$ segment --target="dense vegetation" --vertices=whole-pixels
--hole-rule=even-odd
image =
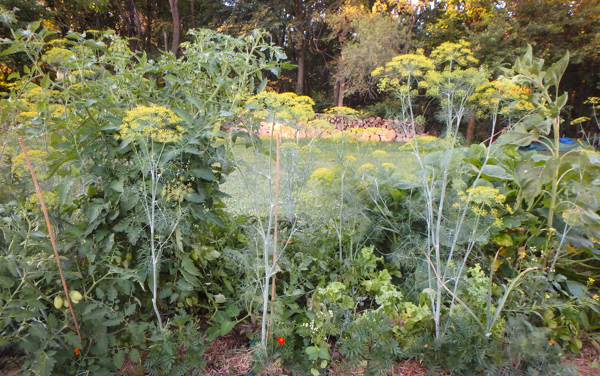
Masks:
[[[479,27],[496,31],[503,11],[513,12],[507,23],[522,22],[528,2],[502,3],[478,14],[460,12],[462,5],[345,4],[335,9],[324,2],[294,2],[299,13],[269,11],[287,2],[233,2],[188,18],[195,26],[214,25],[220,13],[228,16],[220,26],[231,33],[254,20],[272,21],[270,33],[257,29],[237,37],[207,29],[192,29],[166,53],[156,51],[156,31],[148,30],[151,18],[165,17],[148,1],[147,23],[114,16],[113,6],[141,17],[136,2],[55,2],[46,7],[20,5],[45,20],[18,26],[12,12],[3,11],[1,20],[10,26],[2,53],[7,73],[0,105],[2,126],[0,156],[0,348],[15,350],[24,375],[113,374],[128,360],[141,365],[152,375],[203,374],[203,353],[213,340],[234,331],[246,336],[256,372],[323,375],[331,367],[360,368],[368,375],[382,375],[399,359],[419,359],[434,371],[451,371],[457,374],[568,375],[576,372],[561,362],[565,352],[579,352],[585,340],[595,343],[599,323],[597,279],[600,275],[600,154],[591,147],[561,150],[569,112],[584,102],[584,97],[572,95],[567,78],[590,61],[586,48],[565,51],[548,39],[527,47],[506,66],[491,53],[481,60],[482,43],[495,43]],[[290,71],[285,49],[309,42],[319,26],[331,34],[326,43],[350,62],[353,51],[363,57],[357,31],[375,25],[399,34],[395,45],[363,66],[337,65],[337,92],[376,93],[388,99],[379,106],[403,121],[407,130],[435,124],[441,136],[417,136],[406,144],[357,142],[356,133],[334,132],[325,117],[315,118],[319,89],[298,82],[297,93],[278,93]],[[474,117],[487,120],[486,143],[462,144],[460,130]],[[314,135],[310,138],[281,140],[276,136],[286,127]],[[571,11],[573,27],[594,28],[596,18],[577,25],[578,12],[594,7],[587,3]],[[120,31],[72,31],[88,24],[91,16],[100,30],[109,25]],[[254,132],[263,120],[272,125],[272,137],[260,138]],[[543,140],[544,152],[519,150],[534,140]],[[360,116],[354,109],[336,107],[326,112]],[[79,13],[57,12],[68,4],[80,6]],[[514,48],[509,33],[496,48]],[[289,17],[290,25],[260,15]],[[595,114],[597,97],[588,100],[590,114]],[[550,54],[547,62],[533,55],[540,50]],[[50,241],[45,208],[56,239]],[[172,19],[179,1],[170,0]],[[598,125],[594,116],[578,122]]]

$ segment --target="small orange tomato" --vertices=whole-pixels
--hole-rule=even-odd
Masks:
[[[279,338],[278,336],[277,342],[281,345],[283,345],[285,343],[285,339],[284,338],[280,336]]]
[[[75,348],[74,351],[75,354],[78,355],[80,354],[80,349],[79,348]]]

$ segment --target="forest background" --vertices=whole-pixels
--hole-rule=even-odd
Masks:
[[[493,67],[492,75],[497,75],[502,67],[508,67],[525,52],[528,43],[533,45],[536,56],[552,64],[569,51],[571,56],[561,89],[569,93],[569,105],[563,111],[564,124],[562,129],[566,136],[580,137],[580,130],[595,131],[595,124],[588,120],[580,126],[569,126],[571,120],[591,115],[592,108],[584,103],[588,97],[599,96],[600,70],[596,61],[600,50],[600,3],[596,1],[522,0],[495,1],[477,0],[458,1],[348,0],[233,0],[229,1],[185,0],[154,1],[150,0],[1,0],[0,5],[13,13],[4,14],[0,38],[11,38],[9,26],[18,30],[33,21],[43,19],[43,25],[59,32],[63,38],[69,31],[80,32],[90,29],[103,30],[114,29],[119,36],[127,37],[132,51],[145,51],[151,59],[162,50],[178,53],[180,43],[189,39],[188,30],[194,28],[210,28],[236,37],[259,27],[271,33],[273,43],[285,51],[289,62],[297,66],[284,71],[279,77],[271,76],[268,87],[279,92],[294,92],[312,97],[317,112],[333,106],[364,108],[366,113],[377,116],[394,115],[394,101],[377,92],[371,71],[389,61],[396,55],[422,48],[428,53],[444,42],[468,41],[479,65]],[[6,77],[24,67],[25,54],[14,54],[0,57],[0,90],[6,90]],[[465,128],[467,140],[487,138],[490,120],[478,120],[472,110]],[[427,131],[441,130],[444,126],[432,116],[426,116],[429,120]],[[434,114],[438,109],[425,103],[427,113]]]

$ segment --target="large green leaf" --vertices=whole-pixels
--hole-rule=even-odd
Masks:
[[[513,180],[513,177],[509,174],[507,173],[505,169],[499,166],[493,165],[489,165],[489,164],[484,166],[481,170],[482,174],[495,178],[503,180],[509,180],[507,181]]]
[[[52,355],[43,351],[41,355],[36,361],[37,365],[37,369],[36,371],[37,375],[44,376],[50,376],[53,368],[57,361],[52,356],[55,351],[51,351]]]
[[[192,275],[197,276],[201,276],[201,274],[194,264],[193,260],[186,256],[184,256],[182,260],[182,266],[184,270]]]
[[[546,165],[538,166],[531,160],[524,160],[517,166],[516,173],[516,179],[521,188],[521,195],[526,201],[529,207],[533,206],[534,201],[542,191],[545,184],[549,183],[552,179],[548,179],[548,174],[545,173]]]
[[[203,167],[205,168],[197,168],[190,171],[190,172],[194,177],[204,179],[202,180],[211,181],[215,181],[215,177],[213,171],[209,168]]]
[[[524,125],[519,123],[515,125],[512,129],[502,134],[498,139],[496,143],[499,145],[509,145],[526,146],[530,144],[540,136],[539,130],[538,132],[537,129],[533,129],[531,132],[526,129]]]

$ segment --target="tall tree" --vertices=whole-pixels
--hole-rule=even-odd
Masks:
[[[333,34],[340,41],[340,52],[337,60],[336,79],[336,86],[334,102],[337,106],[343,106],[343,98],[355,94],[366,95],[375,98],[374,83],[370,73],[376,68],[388,62],[402,50],[406,51],[412,46],[411,35],[411,30],[417,18],[418,4],[414,4],[409,1],[383,1],[377,0],[369,10],[364,3],[353,1],[346,1],[332,14],[327,19]]]
[[[562,57],[568,49],[571,54],[571,63],[567,69],[562,87],[570,93],[570,103],[577,105],[574,109],[565,109],[564,118],[575,118],[584,114],[587,109],[583,107],[585,98],[599,94],[597,89],[600,82],[600,76],[596,61],[600,45],[600,1],[578,0],[567,2],[560,0],[514,0],[498,1],[476,0],[444,0],[434,2],[435,6],[424,8],[420,14],[416,29],[419,41],[428,51],[446,41],[455,41],[461,38],[470,42],[475,56],[481,63],[496,69],[495,73],[499,75],[501,66],[510,66],[518,56],[524,53],[528,43],[533,44],[538,57],[544,58],[547,63],[554,63]],[[474,118],[469,121],[469,137],[475,128]],[[573,128],[570,135],[575,137],[578,129]],[[569,127],[562,128],[568,133]]]
[[[171,47],[171,52],[176,56],[178,51],[180,42],[181,32],[180,18],[178,4],[179,0],[169,0],[172,15],[173,25],[173,39]]]

